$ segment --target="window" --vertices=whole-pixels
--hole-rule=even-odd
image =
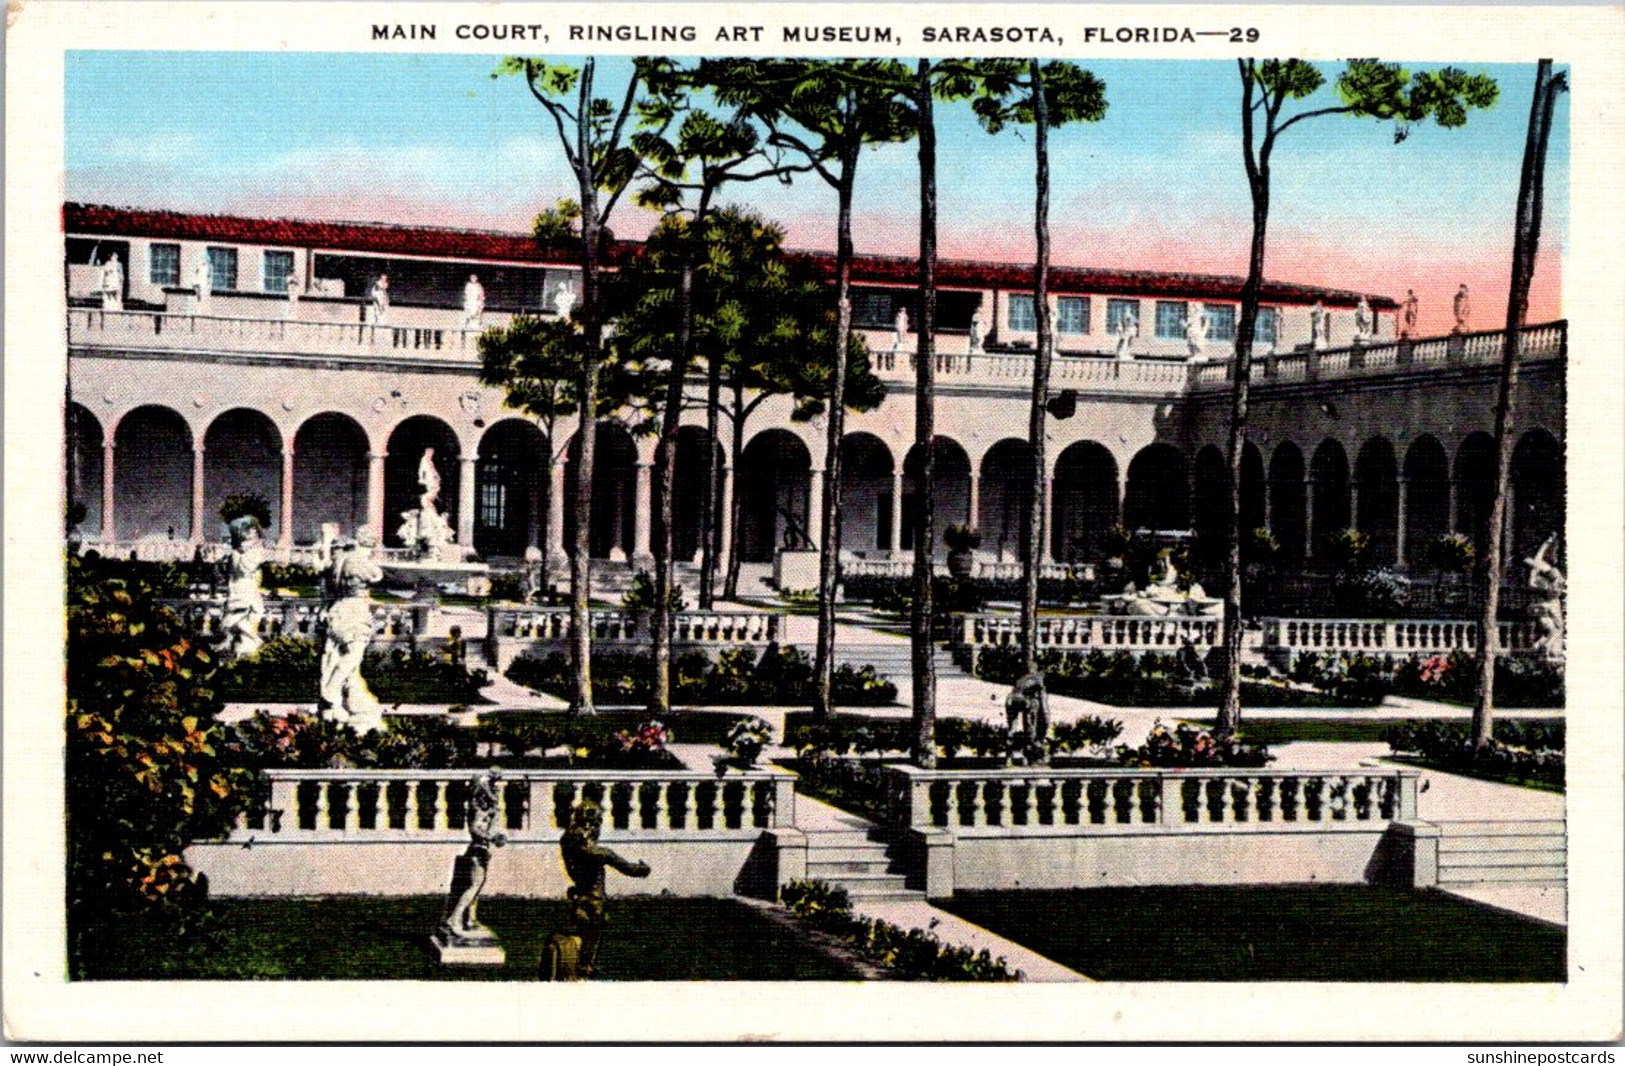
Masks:
[[[1219,304],[1207,304],[1205,309],[1209,325],[1208,338],[1213,341],[1234,341],[1236,334],[1236,309],[1235,305]]]
[[[156,244],[149,245],[149,278],[152,285],[173,287],[180,285],[180,248],[178,244]]]
[[[210,289],[214,292],[233,291],[237,290],[237,268],[238,256],[236,248],[208,247],[207,253],[210,275]]]
[[[289,251],[266,251],[264,255],[263,268],[263,291],[270,293],[285,293],[288,289],[288,283],[293,274],[294,264],[294,254]]]
[[[1261,307],[1258,312],[1258,316],[1255,323],[1254,344],[1275,344],[1278,340],[1278,309]]]
[[[1156,305],[1156,337],[1167,339],[1182,339],[1185,333],[1187,314],[1187,306],[1184,302],[1166,301],[1158,301]]]
[[[1034,299],[1032,294],[1009,294],[1008,299],[1007,324],[1009,329],[1014,332],[1031,332],[1037,329]]]
[[[1061,334],[1088,334],[1090,325],[1090,307],[1088,297],[1069,297],[1063,296],[1058,299],[1057,331]]]
[[[479,512],[479,525],[486,529],[503,529],[506,525],[506,486],[499,481],[489,480],[480,485]]]
[[[1139,314],[1138,301],[1130,299],[1109,299],[1107,307],[1107,319],[1106,326],[1108,334],[1115,335],[1120,335],[1123,330],[1125,320],[1131,317],[1138,323]]]
[[[895,322],[896,305],[894,292],[884,289],[854,288],[852,295],[852,323],[854,327],[872,329],[893,329]]]

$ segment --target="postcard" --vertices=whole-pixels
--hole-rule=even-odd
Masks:
[[[4,1018],[12,1041],[1611,1041],[1621,1034],[1621,386],[1624,21],[1614,8],[789,4],[19,3],[7,9]]]

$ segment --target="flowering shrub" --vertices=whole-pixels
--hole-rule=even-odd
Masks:
[[[1118,747],[1119,762],[1125,765],[1148,767],[1262,767],[1273,761],[1274,757],[1264,745],[1245,744],[1234,734],[1215,732],[1181,723],[1171,731],[1157,721],[1143,744],[1136,749],[1125,745]]]
[[[1495,723],[1492,740],[1482,749],[1474,749],[1469,726],[1436,720],[1421,722],[1410,720],[1387,728],[1380,735],[1395,753],[1413,755],[1440,769],[1504,778],[1520,779],[1561,790],[1566,780],[1565,733],[1563,721],[1507,721]]]
[[[673,657],[671,699],[676,702],[694,705],[721,704],[795,705],[810,702],[813,689],[813,664],[799,649],[771,644],[759,652],[748,648],[727,648],[713,662],[705,652],[691,652]],[[642,653],[595,652],[592,661],[594,699],[610,704],[645,703],[653,685],[653,657]],[[832,697],[838,705],[883,705],[896,701],[897,687],[869,667],[842,666],[834,671]],[[521,656],[510,665],[505,676],[519,684],[566,697],[574,690],[569,658],[556,652],[540,658]]]
[[[1103,755],[1122,733],[1123,725],[1121,721],[1090,715],[1085,715],[1072,722],[1053,726],[1049,740],[1051,753],[1067,753],[1086,750]]]
[[[639,726],[634,730],[625,730],[617,732],[614,739],[619,751],[623,753],[636,754],[663,751],[667,743],[672,739],[670,734],[659,721],[650,721]]]
[[[1215,672],[1211,660],[1162,653],[1094,650],[1087,653],[1047,649],[1038,656],[1037,666],[1045,675],[1048,692],[1125,706],[1215,706],[1219,697],[1216,684],[1198,677],[1192,665],[1200,665],[1211,677]],[[1377,669],[1381,662],[1364,657],[1355,668],[1354,683],[1323,693],[1262,680],[1243,682],[1243,704],[1254,707],[1333,706],[1380,702],[1382,692],[1372,688],[1371,670]],[[980,650],[976,663],[976,677],[997,683],[1012,683],[1022,674],[1020,647],[994,647]],[[1339,665],[1337,677],[1343,677],[1343,667]],[[1315,663],[1312,655],[1303,662]]]
[[[648,571],[640,570],[635,574],[627,591],[622,598],[622,608],[631,611],[652,611],[655,605],[655,580]],[[680,586],[674,583],[668,590],[667,602],[671,611],[679,612],[687,609],[688,604]]]
[[[818,880],[790,882],[781,889],[781,900],[791,913],[814,928],[842,939],[868,959],[906,979],[952,982],[1013,982],[1023,979],[1019,971],[1012,972],[1003,957],[995,959],[989,952],[947,945],[928,931],[916,928],[906,931],[891,922],[854,915],[847,891]]]
[[[1440,536],[1429,548],[1429,559],[1432,564],[1442,570],[1459,573],[1470,570],[1475,560],[1476,548],[1472,540],[1466,535],[1459,533],[1451,533]]]
[[[1477,661],[1472,653],[1458,650],[1447,655],[1414,656],[1396,663],[1393,673],[1393,690],[1415,697],[1467,704],[1475,702],[1479,673]],[[1498,656],[1495,663],[1495,701],[1501,707],[1562,707],[1565,702],[1565,678],[1561,668],[1536,659],[1522,656]]]
[[[768,722],[756,717],[741,719],[735,723],[722,745],[725,754],[714,759],[720,775],[730,766],[743,770],[748,770],[755,766],[764,748],[773,742],[773,731]]]

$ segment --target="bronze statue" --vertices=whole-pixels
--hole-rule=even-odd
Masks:
[[[642,878],[649,876],[652,868],[645,862],[628,860],[599,843],[603,817],[601,807],[589,800],[583,800],[572,809],[569,825],[561,840],[561,855],[566,872],[573,884],[566,893],[572,905],[570,921],[564,934],[552,937],[544,954],[544,977],[551,980],[586,979],[594,974],[603,932],[607,922],[605,899],[605,867],[611,867],[628,876]]]
[[[1013,764],[1042,765],[1048,761],[1047,740],[1049,729],[1044,675],[1038,671],[1024,676],[1016,682],[1005,702],[1010,759]]]

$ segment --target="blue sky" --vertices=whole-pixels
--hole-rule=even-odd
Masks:
[[[66,74],[66,192],[69,199],[175,209],[523,229],[537,209],[570,192],[570,182],[550,126],[518,78],[491,79],[496,57],[455,55],[80,52],[68,54]],[[1457,280],[1472,280],[1485,292],[1484,313],[1505,280],[1533,66],[1472,65],[1501,82],[1501,103],[1454,132],[1423,126],[1397,146],[1386,124],[1335,117],[1300,124],[1283,138],[1276,159],[1271,235],[1271,275],[1386,292],[1415,283],[1428,311],[1441,313]],[[1058,129],[1052,136],[1053,212],[1057,263],[1243,273],[1250,212],[1240,151],[1238,79],[1233,61],[1084,61],[1106,84],[1110,109],[1102,122]],[[963,257],[1019,259],[1031,256],[1032,144],[1025,130],[987,136],[963,105],[938,108],[943,253]],[[907,251],[915,239],[915,147],[910,143],[873,149],[860,166],[855,239],[863,252]],[[789,188],[761,183],[739,198],[784,223],[795,246],[832,246],[835,196],[822,182],[807,177]],[[1551,141],[1543,264],[1534,308],[1555,307],[1558,257],[1567,228],[1569,142],[1565,96]],[[612,223],[618,232],[636,236],[649,222],[627,204]],[[613,82],[620,61],[601,65],[600,80]]]

